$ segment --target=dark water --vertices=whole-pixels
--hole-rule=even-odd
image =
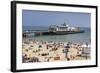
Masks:
[[[84,30],[86,32],[82,33],[73,34],[61,35],[49,35],[35,36],[30,37],[37,40],[51,41],[55,41],[55,42],[59,41],[64,42],[86,42],[90,43],[91,36],[91,32],[90,28],[85,28],[87,27],[82,28],[81,26],[81,30]],[[36,31],[40,30],[43,31],[47,31],[48,29],[48,27],[39,27],[33,26],[35,27],[29,26],[24,26],[23,28],[23,32],[28,30],[33,31],[38,30]],[[34,36],[34,33],[33,34]]]

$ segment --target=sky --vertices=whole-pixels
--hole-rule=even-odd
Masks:
[[[64,22],[70,26],[85,27],[90,27],[91,23],[90,24],[91,20],[91,14],[89,13],[84,13],[80,12],[82,13],[76,12],[62,12],[48,11],[42,11],[28,10],[22,10],[22,22],[23,26],[48,26],[57,24],[58,25],[65,23]]]

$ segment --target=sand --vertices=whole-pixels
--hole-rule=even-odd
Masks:
[[[82,47],[83,44],[76,44],[65,42],[60,42],[46,41],[47,42],[40,40],[34,40],[24,39],[22,45],[23,43],[22,49],[23,57],[22,55],[23,59],[23,63],[34,62],[45,62],[60,61],[65,61],[80,60],[85,60],[90,59],[90,51],[88,51],[88,54],[84,52],[83,48],[84,50],[85,48],[85,52],[88,48],[89,49],[91,48],[87,46],[86,47]],[[68,46],[69,46],[69,48],[65,47]],[[82,55],[85,54],[85,56]],[[68,51],[65,50],[67,49]]]

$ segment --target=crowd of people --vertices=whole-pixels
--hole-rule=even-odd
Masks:
[[[64,61],[79,60],[85,60],[90,59],[91,55],[91,48],[89,43],[77,43],[69,42],[65,42],[57,41],[59,42],[49,41],[38,40],[30,39],[23,39],[22,50],[22,55],[23,63],[36,62],[44,62],[59,61]]]

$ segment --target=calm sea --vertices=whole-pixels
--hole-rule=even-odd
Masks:
[[[66,42],[76,42],[74,43],[78,42],[76,43],[80,42],[78,43],[82,42],[81,43],[85,42],[90,43],[91,41],[91,29],[89,28],[84,27],[83,29],[81,26],[81,30],[82,30],[86,31],[83,33],[72,34],[62,35],[46,35],[38,36],[34,36],[34,33],[32,34],[33,36],[29,37],[34,39],[37,40],[41,40],[48,41],[52,41],[59,42],[57,41]],[[36,30],[47,31],[48,29],[48,27],[39,27],[33,26],[35,27],[29,26],[23,26],[23,32],[28,30],[32,31],[30,30],[34,31]]]

